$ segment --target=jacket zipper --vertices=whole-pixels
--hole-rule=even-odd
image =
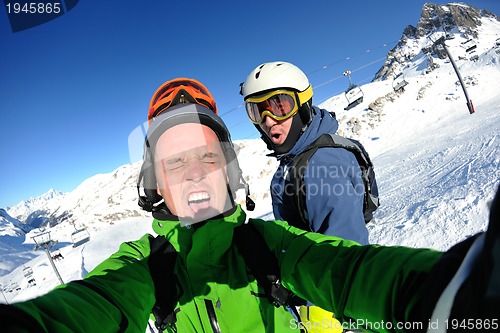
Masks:
[[[217,319],[212,301],[211,301],[207,299],[204,300],[207,311],[207,312],[212,329],[214,333],[219,333],[221,332]]]

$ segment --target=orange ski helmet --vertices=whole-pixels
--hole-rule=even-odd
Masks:
[[[194,79],[184,78],[178,78],[164,82],[160,87],[159,87],[151,99],[148,115],[148,122],[151,123],[152,119],[157,116],[170,107],[182,103],[195,103],[204,106],[211,110],[216,114],[218,113],[215,101],[209,90],[200,82]]]

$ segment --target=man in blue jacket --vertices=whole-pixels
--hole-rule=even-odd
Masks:
[[[304,172],[305,207],[307,212],[300,212],[295,201],[297,197],[296,189],[291,189],[287,182],[293,158],[306,149],[323,134],[336,133],[338,129],[338,122],[330,112],[312,105],[313,90],[307,76],[295,65],[285,62],[270,62],[259,65],[250,73],[241,87],[241,93],[244,98],[247,115],[262,135],[261,137],[278,160],[280,164],[272,179],[270,186],[274,216],[277,220],[284,220],[297,227],[301,227],[298,223],[294,223],[301,214],[306,214],[309,226],[303,229],[352,240],[362,244],[368,244],[368,233],[363,213],[364,195],[364,187],[361,175],[361,170],[354,154],[344,148],[321,147],[312,155]]]
[[[298,212],[294,211],[293,196],[286,184],[287,172],[294,157],[305,149],[321,135],[336,132],[338,128],[338,122],[328,111],[312,105],[313,91],[306,75],[298,68],[292,64],[284,62],[270,62],[258,66],[248,76],[241,88],[248,116],[262,135],[263,139],[280,163],[271,183],[272,204],[275,218],[291,222],[295,220]],[[310,159],[304,174],[307,212],[310,230],[328,235],[333,235],[356,241],[362,244],[368,244],[368,234],[363,215],[363,202],[364,190],[360,169],[354,154],[343,148],[320,148]]]
[[[241,88],[248,116],[262,135],[264,141],[280,163],[271,183],[271,191],[274,215],[276,219],[289,221],[292,225],[298,214],[294,209],[293,198],[296,193],[292,193],[286,185],[287,171],[294,156],[301,152],[321,135],[336,132],[338,128],[337,120],[326,110],[312,106],[313,91],[308,79],[304,73],[294,65],[286,62],[270,62],[258,66],[248,76]],[[304,175],[307,213],[311,231],[350,239],[362,244],[368,244],[368,233],[363,216],[363,201],[364,189],[359,166],[354,155],[345,149],[337,148],[321,148],[311,157]]]

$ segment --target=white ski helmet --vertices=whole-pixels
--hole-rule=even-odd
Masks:
[[[310,85],[308,78],[298,67],[288,62],[279,61],[277,62],[272,62],[264,63],[256,67],[247,77],[244,83],[242,83],[240,92],[246,100],[250,96],[270,90],[281,89],[279,88],[289,89],[301,92],[307,89]]]
[[[259,125],[253,124],[261,134],[261,138],[266,144],[268,148],[278,155],[286,153],[293,147],[298,139],[310,123],[314,112],[312,105],[312,97],[313,93],[312,88],[306,75],[296,66],[290,63],[282,61],[264,63],[258,66],[249,74],[244,82],[240,84],[240,94],[243,96],[245,101],[250,97],[263,94],[270,91],[282,89],[298,92],[299,93],[310,89],[310,94],[308,100],[298,100],[299,107],[298,111],[292,118],[292,123],[286,139],[281,145],[275,145],[263,131]]]

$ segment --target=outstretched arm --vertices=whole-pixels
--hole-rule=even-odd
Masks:
[[[424,283],[431,269],[441,257],[443,253],[428,249],[416,249],[403,247],[361,246],[354,242],[314,233],[308,233],[289,226],[285,222],[268,223],[258,220],[252,220],[278,258],[284,285],[300,296],[328,311],[332,311],[341,322],[354,321],[370,329],[369,325],[380,325],[374,331],[382,332],[387,331],[397,331],[397,325],[411,324],[425,291]],[[386,322],[385,330],[381,325]]]
[[[123,243],[118,251],[100,264],[82,280],[74,281],[58,287],[47,294],[34,299],[12,305],[2,309],[1,321],[10,328],[9,332],[32,332],[35,327],[36,331],[47,332],[108,332],[145,331],[151,309],[154,303],[154,286],[151,278],[147,261],[149,254],[149,243],[147,234],[137,242]]]

